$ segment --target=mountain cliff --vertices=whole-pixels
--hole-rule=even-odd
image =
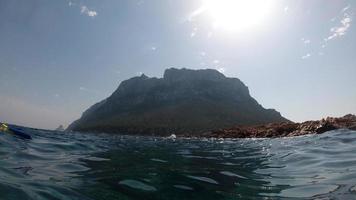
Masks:
[[[237,78],[230,78],[226,77],[218,71],[210,69],[199,70],[181,69],[170,68],[165,71],[163,78],[150,78],[144,75],[126,80],[121,83],[116,91],[108,98],[94,105],[83,113],[82,117],[70,125],[68,129],[75,131],[86,131],[120,133],[154,135],[185,134],[192,135],[217,129],[231,127],[237,125],[255,125],[273,122],[288,122],[288,120],[282,117],[279,112],[272,109],[264,109],[255,99],[250,96],[247,86]]]

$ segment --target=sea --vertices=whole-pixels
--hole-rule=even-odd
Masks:
[[[318,135],[310,135],[286,138],[262,139],[173,138],[133,136],[106,134],[49,131],[23,128],[24,131],[32,136],[32,140],[24,139],[5,133],[0,133],[0,200],[101,200],[156,199],[179,200],[188,199],[211,200],[258,199],[356,199],[356,132],[348,130],[337,130]]]

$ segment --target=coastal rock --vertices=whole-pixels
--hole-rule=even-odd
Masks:
[[[83,113],[82,117],[70,125],[68,129],[75,131],[105,132],[112,133],[134,134],[145,135],[157,135],[168,136],[174,134],[178,136],[184,134],[192,136],[216,129],[226,128],[237,125],[252,125],[269,123],[274,122],[290,122],[273,109],[264,109],[249,93],[248,87],[239,79],[226,77],[221,73],[216,70],[210,69],[201,70],[179,69],[172,68],[165,71],[163,78],[150,78],[144,75],[126,80],[121,83],[116,91],[108,98],[94,105]]]
[[[328,117],[325,119],[314,121],[308,121],[301,123],[286,122],[282,123],[272,123],[264,125],[252,126],[238,126],[226,129],[221,129],[213,131],[209,133],[204,134],[204,137],[230,138],[248,138],[255,137],[253,138],[283,137],[287,137],[303,135],[310,134],[321,134],[328,131],[339,129],[347,129],[356,130],[356,116],[349,114],[343,117],[337,118],[332,117]]]
[[[63,126],[64,125],[60,125],[59,127],[54,130],[59,131],[64,131],[65,130]]]

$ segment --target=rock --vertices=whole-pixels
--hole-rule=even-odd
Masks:
[[[328,131],[339,129],[347,129],[356,130],[356,116],[350,114],[343,117],[337,118],[330,117],[317,121],[308,121],[301,123],[286,122],[284,123],[273,123],[257,126],[238,126],[226,129],[221,129],[213,131],[203,137],[231,138],[238,138],[255,137],[259,138],[272,137],[289,137],[310,134],[320,134],[324,133]]]
[[[60,125],[59,127],[54,130],[59,131],[64,131],[65,130],[63,126],[64,125]]]
[[[264,109],[255,99],[250,96],[247,86],[237,78],[228,78],[216,70],[210,69],[201,70],[179,69],[172,68],[165,71],[163,78],[150,78],[144,75],[126,80],[121,83],[116,91],[108,98],[94,105],[83,113],[82,117],[70,125],[68,130],[81,131],[101,132],[148,135],[157,135],[168,136],[173,133],[177,135],[185,135],[189,136],[200,135],[209,131],[218,129],[231,127],[237,125],[252,125],[269,123],[274,122],[290,122],[273,109]]]
[[[352,130],[356,130],[356,125],[352,125],[354,126],[350,126],[349,129]]]
[[[324,121],[323,123],[323,121],[319,123],[315,129],[315,132],[319,134],[329,131],[337,129],[337,127],[336,127],[330,122]]]

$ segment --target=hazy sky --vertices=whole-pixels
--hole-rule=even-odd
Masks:
[[[49,0],[0,0],[0,121],[41,128],[55,128],[61,124],[66,125],[80,117],[81,113],[91,105],[107,97],[117,88],[120,81],[144,73],[149,76],[162,76],[164,69],[169,67],[204,68],[214,68],[231,77],[238,77],[248,86],[253,97],[267,108],[274,108],[290,119],[296,121],[315,119],[330,115],[337,116],[356,112],[356,31],[354,23],[356,8],[356,1],[352,0],[247,0],[169,0],[91,0],[87,1]]]

